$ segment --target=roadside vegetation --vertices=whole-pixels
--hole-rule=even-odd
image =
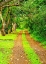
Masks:
[[[7,40],[3,41],[4,40],[0,41],[0,64],[8,64],[8,62],[9,62],[12,51],[12,49],[14,45],[14,41],[7,41],[9,40],[5,41]]]
[[[9,60],[10,62],[10,57],[12,53],[12,49],[14,46],[14,41],[17,37],[17,34],[8,34],[5,36],[0,35],[0,64],[8,64]]]
[[[29,59],[30,64],[41,64],[40,60],[38,56],[35,52],[30,46],[26,38],[25,34],[22,34],[22,38],[24,51],[27,57],[27,59]]]

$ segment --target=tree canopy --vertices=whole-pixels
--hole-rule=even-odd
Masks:
[[[29,30],[29,32],[35,34],[33,35],[38,35],[39,37],[43,37],[45,40],[46,36],[46,0],[17,0],[19,1],[16,0],[11,1],[9,0],[9,3],[8,1],[8,0],[7,1],[8,3],[4,5],[6,5],[2,10],[2,16],[6,23],[7,21],[8,23],[8,19],[10,22],[9,26],[11,23],[16,23],[17,24],[17,28],[25,29],[23,28],[25,28]],[[2,0],[0,0],[1,4],[2,2]],[[17,5],[18,3],[19,2],[19,5]],[[13,4],[14,4],[14,5],[13,6]],[[0,6],[1,6],[1,5],[0,4]],[[8,5],[10,6],[7,6]]]

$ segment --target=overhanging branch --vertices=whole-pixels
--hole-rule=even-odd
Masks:
[[[6,4],[11,1],[14,1],[12,0],[4,0],[4,1],[0,3],[0,7],[4,6]]]
[[[6,7],[18,6],[20,6],[20,4],[14,4],[10,5],[6,5],[2,6],[3,8]]]
[[[20,6],[20,4],[19,0],[18,1],[18,3],[10,4],[6,4],[10,2],[10,1],[14,1],[12,0],[6,0],[8,1],[4,1],[0,3],[0,10],[5,7],[9,7],[16,6]]]

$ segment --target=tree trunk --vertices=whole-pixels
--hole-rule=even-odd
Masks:
[[[16,24],[15,22],[12,26],[12,32],[14,33],[16,29]]]
[[[5,37],[5,31],[4,26],[5,26],[2,15],[1,10],[0,13],[0,17],[2,21],[2,26],[0,30],[3,37],[4,35]]]
[[[2,29],[1,32],[2,36],[5,36],[5,29]]]

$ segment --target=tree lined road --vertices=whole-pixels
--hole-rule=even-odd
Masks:
[[[21,31],[18,35],[18,36],[14,44],[14,48],[12,50],[11,58],[10,59],[10,63],[8,64],[33,64],[29,62],[29,60],[26,55],[24,51],[24,49],[22,43],[22,37],[23,31]],[[39,45],[39,43],[35,41],[31,38],[29,33],[27,32],[29,31],[25,31],[25,34],[26,38],[30,45],[34,50],[39,57],[41,62],[41,64],[46,64],[46,50],[42,48],[43,47]],[[27,51],[28,51],[28,50],[27,49]],[[37,58],[37,60],[38,60],[38,59]]]
[[[3,38],[5,37],[6,39],[7,35],[11,34],[11,33],[14,33],[12,35],[16,32],[18,33],[20,29],[20,33],[18,34],[18,36],[15,42],[13,43],[14,47],[12,47],[13,49],[12,49],[12,54],[11,54],[10,62],[9,62],[10,64],[29,64],[29,59],[31,63],[30,64],[41,64],[42,63],[42,64],[46,64],[46,50],[45,49],[46,49],[46,0],[0,0],[0,32],[2,36],[1,37],[3,36]],[[1,47],[3,46],[4,47],[4,45],[3,44],[5,44],[5,47],[8,47],[7,45],[8,45],[8,43],[7,44],[3,41],[3,44],[2,43],[0,44]],[[33,37],[34,37],[34,39],[30,37],[30,34],[32,34]],[[2,57],[2,56],[0,61],[3,62]],[[37,41],[39,41],[39,42],[37,42],[34,40],[36,38]],[[24,34],[23,34],[23,31],[21,31],[21,30],[24,30]],[[9,38],[9,36],[8,36],[9,40],[12,36],[10,36],[10,38]],[[3,53],[1,52],[0,55],[2,54],[3,55]],[[10,42],[11,45],[12,46],[12,43]],[[41,45],[45,45],[43,47]],[[17,35],[16,33],[14,36]],[[0,63],[0,64],[3,64],[3,63]],[[43,47],[45,48],[44,50]],[[30,32],[28,33],[28,31]],[[25,37],[25,39],[23,39]],[[23,42],[25,43],[23,44]],[[41,43],[39,44],[39,42]],[[25,30],[28,30],[28,31]],[[29,33],[31,33],[29,34]],[[40,45],[40,44],[42,44]],[[34,51],[32,52],[32,51]],[[33,53],[35,53],[33,54]],[[32,56],[30,57],[30,56]],[[7,59],[6,60],[7,61]],[[5,62],[5,60],[4,61]],[[35,61],[33,62],[33,61]],[[6,37],[5,36],[6,36]],[[14,39],[14,38],[13,38]],[[7,42],[7,41],[6,41]],[[10,46],[10,45],[9,45]],[[29,51],[28,50],[29,50]],[[28,52],[27,52],[28,51]],[[36,57],[36,58],[35,58]],[[40,60],[39,60],[40,59]],[[37,61],[38,60],[38,61]],[[41,62],[40,62],[41,61]],[[5,64],[5,63],[4,63]],[[7,64],[7,63],[6,64]]]

